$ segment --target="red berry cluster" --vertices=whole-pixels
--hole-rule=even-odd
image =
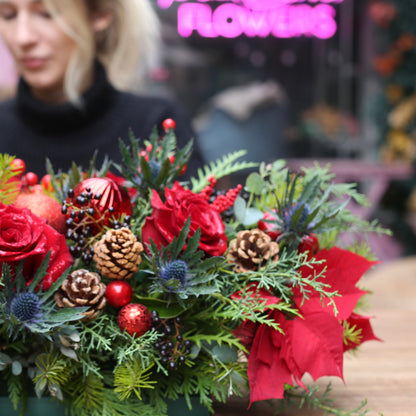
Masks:
[[[210,176],[207,180],[208,180],[209,184],[204,187],[200,192],[200,196],[201,194],[220,214],[232,207],[237,197],[243,188],[241,184],[237,185],[237,187],[229,190],[225,193],[218,193],[214,191],[217,181],[214,176]]]
[[[210,204],[220,213],[221,213],[232,207],[238,195],[242,189],[243,188],[241,184],[240,184],[235,188],[231,188],[233,189],[228,190],[226,194],[222,194],[218,195],[214,201]]]
[[[201,195],[208,201],[209,201],[217,182],[216,178],[214,176],[210,176],[207,180],[208,180],[209,184],[204,187],[200,192],[200,196]]]

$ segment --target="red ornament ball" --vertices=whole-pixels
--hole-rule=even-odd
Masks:
[[[166,119],[162,122],[162,126],[166,133],[167,132],[170,130],[174,130],[176,127],[176,123],[173,119],[169,118],[167,119]]]
[[[22,159],[16,158],[11,162],[10,168],[11,166],[11,170],[15,176],[20,177],[18,178],[22,177],[26,170],[26,165],[25,163]]]
[[[52,175],[48,174],[45,174],[41,179],[40,183],[43,189],[45,189],[45,191],[53,192],[52,179]]]
[[[109,283],[106,288],[105,296],[108,304],[116,308],[120,308],[130,303],[132,299],[133,293],[132,288],[129,283],[123,280],[114,280]]]
[[[320,250],[319,241],[315,234],[311,233],[312,234],[307,234],[302,237],[300,243],[298,247],[298,252],[301,253],[308,251],[308,258],[310,258],[316,255],[319,251]]]
[[[118,317],[118,325],[121,331],[126,330],[128,334],[137,337],[141,336],[145,333],[151,328],[152,324],[152,320],[151,315],[149,311],[144,305],[135,303],[131,303],[124,306],[120,311]]]
[[[24,175],[23,179],[26,185],[29,186],[33,186],[37,184],[38,184],[38,176],[33,172],[28,172]]]

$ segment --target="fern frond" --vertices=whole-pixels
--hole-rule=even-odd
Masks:
[[[213,176],[218,179],[243,170],[257,167],[259,165],[253,162],[237,161],[239,159],[244,156],[247,152],[246,150],[240,150],[224,155],[221,159],[212,162],[202,168],[198,169],[197,177],[191,179],[191,188],[193,192],[197,193],[202,190],[205,186],[209,184],[208,178]]]
[[[26,396],[24,390],[23,381],[21,377],[10,374],[7,379],[7,382],[8,396],[15,410],[17,410],[20,404],[22,404],[22,398]]]

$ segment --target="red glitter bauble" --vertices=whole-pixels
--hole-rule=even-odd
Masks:
[[[135,303],[131,303],[124,306],[120,311],[118,317],[118,325],[121,331],[126,330],[127,333],[133,336],[138,337],[144,334],[150,329],[152,324],[152,320],[151,315],[149,311],[144,305]]]
[[[47,223],[57,231],[63,235],[66,231],[66,220],[61,211],[61,204],[52,197],[42,193],[43,192],[36,189],[35,192],[25,193],[19,194],[14,204],[16,206],[22,208],[27,208],[34,214],[45,219]]]
[[[73,192],[72,203],[80,208],[87,207],[93,208],[95,212],[94,216],[97,220],[97,226],[102,221],[104,225],[110,225],[110,219],[113,218],[119,219],[122,214],[131,215],[132,207],[127,191],[113,180],[105,177],[98,177],[96,178],[89,178],[84,180],[74,187]]]
[[[114,280],[109,283],[106,288],[105,295],[108,304],[116,308],[120,308],[130,303],[132,299],[133,292],[132,288],[129,283],[123,280]]]

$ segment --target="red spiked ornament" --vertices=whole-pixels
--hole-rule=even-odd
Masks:
[[[132,208],[129,196],[126,190],[112,179],[105,177],[95,177],[84,180],[74,187],[69,203],[72,203],[76,208],[90,210],[95,221],[95,226],[100,228],[104,225],[111,225],[112,219],[119,219],[123,214],[131,216]],[[70,212],[67,213],[69,217]]]
[[[125,331],[132,336],[139,337],[145,333],[150,329],[152,324],[152,320],[151,315],[149,311],[144,305],[135,303],[131,303],[124,306],[120,311],[118,317],[118,325],[121,331]]]

